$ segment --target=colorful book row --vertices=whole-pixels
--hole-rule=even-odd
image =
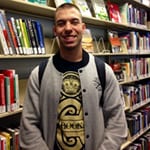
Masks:
[[[18,18],[11,17],[7,19],[6,14],[4,10],[0,10],[0,40],[1,50],[1,54],[10,55],[17,54],[21,55],[28,54],[28,55],[33,54],[45,54],[45,50],[44,37],[43,32],[42,25],[39,21],[35,20],[28,19]]]
[[[19,147],[19,129],[17,128],[5,128],[1,130],[0,133],[0,150],[17,150],[21,149]]]
[[[139,134],[140,135],[143,131],[145,129],[149,127],[150,125],[150,105],[146,106],[145,107],[140,109],[137,111],[130,113],[126,113],[126,117],[128,125],[129,130],[130,132],[130,136],[133,137]]]
[[[125,81],[129,81],[136,80],[141,78],[148,77],[150,74],[150,58],[131,58],[127,61],[128,60],[122,60],[126,62],[112,62],[110,65],[112,68],[115,74],[118,81],[120,82]]]
[[[126,107],[130,108],[130,110],[134,110],[133,109],[138,107],[136,106],[142,106],[142,104],[146,104],[146,103],[150,102],[150,82],[147,82],[147,83],[132,85],[124,85],[120,87],[123,89],[121,89],[123,93],[123,97],[125,102]]]
[[[147,132],[139,138],[126,148],[123,150],[150,150],[150,131]]]
[[[108,37],[110,44],[112,53],[120,53],[118,52],[125,53],[149,53],[150,51],[150,34],[148,31],[147,33],[132,31],[128,32],[120,31],[122,32],[112,31],[108,31]]]
[[[47,0],[26,0],[24,1],[35,3],[43,5],[47,5]]]
[[[0,113],[8,112],[16,110],[19,108],[19,85],[18,80],[19,82],[18,76],[19,75],[14,72],[16,71],[12,69],[9,69],[5,70],[0,70]]]
[[[67,2],[76,4],[80,9],[83,16],[90,17],[92,16],[102,20],[106,20],[107,21],[109,20],[113,22],[126,24],[136,26],[143,28],[148,28],[148,23],[149,19],[148,12],[145,10],[136,6],[133,6],[131,3],[125,2],[124,3],[120,5],[117,3],[111,1],[101,0],[88,0],[90,1],[82,0],[75,0],[77,1],[69,0],[54,0],[55,7],[57,7],[61,4]],[[52,2],[53,1],[48,0],[47,3],[48,6],[51,6]],[[145,5],[149,6],[149,0],[148,2],[144,2]],[[141,4],[143,3],[142,1]],[[29,1],[31,0],[27,0]]]

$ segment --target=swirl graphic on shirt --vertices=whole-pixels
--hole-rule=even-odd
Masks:
[[[84,126],[83,115],[82,102],[81,89],[80,80],[78,75],[76,72],[72,72],[71,71],[64,73],[60,101],[58,107],[58,116],[57,131],[56,136],[57,142],[59,149],[64,150],[83,150],[84,148]]]

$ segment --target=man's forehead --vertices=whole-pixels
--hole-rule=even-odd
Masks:
[[[81,15],[79,11],[77,9],[73,8],[68,8],[70,9],[66,8],[59,8],[61,9],[57,10],[56,14],[55,17],[56,15],[56,20],[61,19],[59,18],[64,18],[64,19],[68,17],[69,18],[76,18],[81,19]]]

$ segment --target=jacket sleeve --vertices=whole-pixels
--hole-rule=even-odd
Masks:
[[[47,145],[46,144],[43,139],[42,134],[40,130],[40,117],[39,100],[38,75],[38,67],[36,67],[32,72],[28,81],[26,93],[24,103],[23,109],[20,126],[20,137],[19,141],[21,149],[24,150],[36,150],[40,148],[40,150],[49,150]]]
[[[110,66],[106,65],[106,85],[104,93],[104,100],[103,111],[105,124],[104,141],[103,141],[99,150],[120,150],[121,145],[125,142],[127,138],[128,132],[127,124],[123,104],[124,103],[122,98],[121,97],[119,85],[117,80]]]

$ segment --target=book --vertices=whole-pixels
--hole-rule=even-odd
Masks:
[[[6,132],[7,132],[11,135],[12,139],[12,149],[15,150],[19,150],[19,130],[16,128],[6,128]]]
[[[121,67],[123,71],[124,75],[124,79],[125,81],[129,81],[131,76],[130,63],[131,62],[121,62]]]
[[[29,35],[27,31],[27,27],[25,21],[25,19],[22,19],[22,23],[23,31],[21,32],[24,32],[24,38],[26,42],[25,42],[27,50],[27,54],[32,54],[32,50],[31,43],[29,37]]]
[[[75,0],[74,2],[79,8],[81,12],[82,16],[88,17],[92,17],[92,15],[90,9],[86,0]]]
[[[14,17],[10,17],[10,22],[11,20],[13,30],[15,35],[18,47],[19,54],[23,54],[23,51],[21,43],[19,36],[19,34],[17,30],[16,22]]]
[[[61,5],[62,4],[67,2],[68,3],[73,3],[73,1],[71,0],[54,0],[55,6],[57,7]]]
[[[108,37],[111,47],[111,48],[112,53],[117,53],[121,52],[121,42],[119,36],[118,37],[118,32],[116,31],[110,31],[109,29],[108,33]]]
[[[15,109],[15,105],[14,92],[14,80],[15,70],[13,69],[8,69],[4,70],[0,70],[0,73],[5,74],[3,75],[10,78],[10,93],[11,107],[11,111],[14,111]]]
[[[2,135],[0,135],[0,146],[1,150],[5,150],[6,146],[6,138]]]
[[[10,54],[11,54],[12,50],[11,43],[10,45],[10,40],[8,36],[8,32],[5,26],[2,14],[0,11],[0,20],[1,28],[5,41],[7,46],[6,47],[4,50],[5,52],[7,49],[7,53]]]
[[[112,22],[121,23],[120,9],[119,8],[118,4],[108,1],[107,4],[107,8],[109,13],[109,17]]]
[[[0,26],[0,42],[1,54],[8,55],[9,53],[9,51],[5,38],[2,27],[1,23]]]
[[[47,5],[47,0],[26,0],[29,2],[35,3],[43,5]]]
[[[0,135],[4,136],[6,139],[6,149],[4,150],[11,150],[11,144],[10,146],[11,143],[10,142],[12,137],[11,136],[8,132],[4,131],[0,131]]]
[[[34,21],[37,33],[38,40],[40,45],[41,53],[41,54],[45,54],[45,49],[44,36],[43,32],[42,25],[39,21],[36,20]]]
[[[120,9],[121,23],[126,24],[128,24],[128,3],[127,2],[123,4],[118,8]]]
[[[19,79],[18,74],[15,74],[14,77],[14,94],[15,104],[15,108],[16,110],[19,109],[20,104],[19,99]]]
[[[40,45],[38,38],[38,34],[36,29],[35,20],[33,20],[31,21],[34,35],[36,45],[38,54],[42,54],[41,48]]]
[[[2,113],[6,112],[6,108],[5,97],[5,85],[4,78],[4,74],[0,74],[0,113]]]
[[[11,111],[11,105],[10,92],[10,78],[6,76],[4,77],[5,79],[5,95],[6,107],[6,111],[9,112]]]
[[[24,20],[21,18],[17,19],[19,20],[19,22],[21,30],[23,37],[22,35],[24,43],[25,50],[26,48],[25,54],[31,54],[29,53],[33,50],[31,50],[31,46],[29,40],[29,38],[27,32],[26,26]]]
[[[38,53],[37,50],[36,44],[35,37],[32,25],[32,20],[30,19],[26,19],[25,21],[29,34],[29,38],[31,42],[31,45],[33,50],[33,54],[37,54]]]
[[[15,32],[14,32],[12,24],[10,19],[7,20],[7,21],[9,29],[13,43],[15,50],[15,54],[19,54],[19,50],[16,36],[15,37]]]
[[[18,36],[20,40],[21,47],[24,55],[25,54],[27,53],[26,50],[25,44],[23,38],[23,33],[22,33],[19,21],[19,19],[15,19],[16,28],[17,30]]]
[[[84,49],[88,52],[94,52],[94,48],[92,35],[90,29],[85,29],[82,36],[82,45],[83,49]]]
[[[13,42],[11,38],[11,34],[10,34],[7,22],[7,19],[5,11],[6,10],[0,9],[0,13],[2,17],[3,23],[4,23],[3,27],[5,30],[6,37],[7,39],[7,43],[9,50],[9,54],[14,54],[14,47]]]
[[[94,13],[94,17],[99,18],[99,19],[108,21],[109,20],[109,16],[107,10],[106,5],[104,1],[105,0],[91,0],[92,8],[92,12]]]

